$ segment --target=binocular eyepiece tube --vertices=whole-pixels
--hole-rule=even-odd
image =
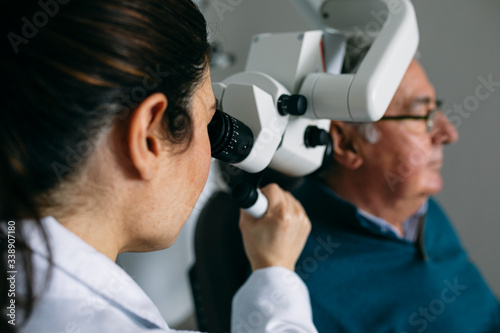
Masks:
[[[212,157],[227,163],[237,163],[242,161],[250,154],[254,141],[254,137],[250,128],[240,121],[224,112],[217,109],[211,121],[208,126],[208,132],[210,140]]]
[[[247,158],[253,148],[254,138],[253,133],[249,127],[235,118],[217,109],[208,127],[208,132],[210,140],[212,157],[224,162],[234,164],[242,161]],[[266,213],[268,206],[268,202],[264,195],[257,189],[246,183],[239,183],[231,192],[234,200],[248,213],[257,219],[261,217]]]

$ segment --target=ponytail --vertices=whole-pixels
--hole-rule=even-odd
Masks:
[[[23,225],[23,219],[29,218],[35,228],[43,237],[48,245],[45,231],[41,223],[40,218],[28,186],[24,182],[23,178],[13,165],[16,161],[8,157],[12,156],[9,152],[9,143],[4,126],[0,126],[0,292],[0,307],[3,311],[0,320],[0,332],[16,332],[18,327],[22,324],[21,317],[28,318],[33,310],[36,299],[34,288],[34,276],[32,258],[32,252],[27,243],[26,229]],[[7,279],[14,275],[15,281]],[[48,282],[49,275],[46,275],[46,282]],[[0,124],[7,124],[0,120]],[[48,250],[50,255],[50,249],[47,245]]]

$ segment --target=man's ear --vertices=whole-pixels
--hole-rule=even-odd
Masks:
[[[354,128],[344,122],[338,121],[331,121],[330,134],[333,140],[333,152],[336,162],[348,169],[354,170],[360,167],[364,161],[361,153],[361,147],[359,144],[359,136]]]
[[[135,168],[142,179],[147,180],[151,179],[158,169],[160,161],[160,154],[166,150],[163,148],[165,142],[162,123],[165,111],[167,107],[167,99],[165,95],[161,93],[155,93],[144,100],[133,112],[128,129],[127,140],[127,144],[132,164]]]

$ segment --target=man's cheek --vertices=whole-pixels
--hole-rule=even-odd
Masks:
[[[412,177],[416,173],[420,171],[423,167],[427,165],[429,159],[429,155],[428,151],[423,150],[419,149],[414,149],[409,152],[402,153],[398,154],[394,167],[392,168],[394,175],[398,178],[401,183]]]
[[[409,154],[408,159],[408,163],[410,163],[414,168],[418,168],[422,166],[427,164],[429,160],[429,155],[428,151],[420,150],[414,150]]]

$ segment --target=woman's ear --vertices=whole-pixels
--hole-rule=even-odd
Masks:
[[[166,151],[164,148],[166,142],[163,123],[164,114],[168,104],[166,96],[161,93],[156,93],[146,98],[134,111],[129,124],[127,136],[127,146],[132,164],[142,179],[147,180],[151,179],[159,168],[161,154]]]
[[[333,142],[333,157],[337,163],[348,169],[354,170],[359,168],[363,163],[363,156],[362,158],[359,136],[356,129],[344,122],[338,121],[331,121],[330,132]]]

